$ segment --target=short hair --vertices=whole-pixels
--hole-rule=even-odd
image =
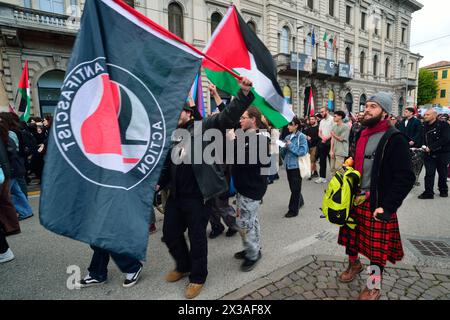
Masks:
[[[337,111],[336,112],[335,110],[334,115],[338,115],[339,116],[343,119],[345,119],[346,115],[343,111],[339,110]]]
[[[404,109],[414,114],[415,113],[415,109],[412,107],[408,107]]]
[[[290,124],[294,125],[298,125],[296,126],[301,127],[301,123],[298,117],[297,116],[293,116],[295,117],[291,120]]]

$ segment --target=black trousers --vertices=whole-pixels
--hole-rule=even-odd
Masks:
[[[176,262],[176,270],[180,272],[190,272],[190,283],[204,284],[208,273],[207,266],[207,241],[206,230],[209,218],[209,209],[204,203],[202,198],[176,198],[171,195],[166,204],[164,217],[163,234],[165,241],[170,253]],[[190,244],[190,251],[188,248],[184,234],[187,228]]]
[[[0,254],[2,254],[6,252],[9,248],[9,246],[6,240],[5,234],[1,226],[0,227]]]
[[[448,193],[447,179],[448,171],[447,167],[449,163],[450,153],[446,153],[433,156],[425,155],[424,160],[424,164],[426,172],[425,179],[425,194],[434,194],[434,185],[436,170],[438,173],[439,178],[438,181],[438,188],[441,193]]]
[[[319,159],[320,169],[320,173],[319,173],[321,178],[326,178],[327,158],[329,159],[330,157],[329,152],[330,154],[330,147],[331,147],[330,143],[326,143],[324,144],[320,142],[318,146]]]
[[[229,203],[229,199],[227,195],[222,197],[216,197],[208,201],[207,205],[210,211],[209,221],[213,230],[224,230],[223,223],[222,225],[221,219],[224,221],[228,228],[234,229],[236,224],[235,211],[233,207]]]
[[[300,170],[298,168],[296,169],[290,169],[286,170],[290,189],[291,193],[289,204],[289,212],[291,212],[298,215],[299,209],[304,203],[304,199],[301,193],[301,189],[302,179],[300,174]]]
[[[107,250],[96,247],[91,245],[91,247],[94,252],[91,261],[90,265],[88,269],[90,276],[97,280],[101,281],[105,281],[107,279],[108,269],[107,269],[110,258],[110,256],[119,268],[122,273],[132,273],[137,272],[142,265],[139,260],[124,255],[111,252]]]

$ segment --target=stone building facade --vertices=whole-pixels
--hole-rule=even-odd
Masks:
[[[313,88],[316,110],[322,106],[356,112],[370,95],[381,90],[391,92],[394,98],[394,113],[400,113],[402,108],[415,103],[419,62],[422,57],[409,51],[412,13],[423,8],[416,0],[195,0],[139,0],[127,2],[151,19],[181,36],[187,41],[201,49],[206,45],[214,29],[225,14],[228,6],[232,3],[239,9],[243,17],[272,53],[276,63],[280,83],[286,98],[293,106],[294,112],[304,114],[310,87]],[[8,0],[0,2],[0,108],[7,108],[7,104],[14,101],[21,72],[25,60],[29,61],[32,102],[32,114],[39,115],[50,113],[57,99],[79,24],[79,15],[85,1],[79,0]],[[210,106],[208,94],[205,89],[206,100]]]

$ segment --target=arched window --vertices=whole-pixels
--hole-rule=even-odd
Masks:
[[[184,33],[183,18],[183,12],[182,8],[178,3],[174,2],[170,4],[169,4],[168,8],[169,26],[169,31],[170,31],[176,35],[181,38],[183,38]]]
[[[40,109],[40,114],[42,118],[48,115],[53,115],[56,109],[60,96],[60,89],[63,83],[64,79],[65,72],[60,70],[53,70],[47,72],[40,77],[37,84]]]
[[[335,97],[334,92],[331,88],[328,92],[328,110],[332,112],[334,112],[335,104]]]
[[[350,47],[347,47],[345,50],[345,62],[346,64],[350,64],[351,56],[351,51]]]
[[[211,15],[211,35],[212,35],[219,24],[222,18],[222,15],[220,13],[216,12]]]
[[[256,34],[256,25],[253,21],[249,21],[248,23],[247,21],[247,24],[254,33]]]
[[[373,75],[376,76],[378,75],[378,57],[376,54],[373,59]]]
[[[333,39],[329,39],[328,42],[326,50],[326,55],[327,59],[332,60],[334,60],[333,53],[334,52],[333,47]]]
[[[305,44],[305,54],[309,56],[312,56],[313,52],[312,45],[312,34],[310,33],[308,33]]]
[[[311,10],[314,9],[314,1],[312,0],[307,0],[307,5]]]
[[[285,54],[289,54],[289,43],[290,33],[288,27],[283,27],[281,32],[280,43],[280,49],[281,53]]]
[[[360,73],[362,79],[364,77],[365,69],[365,53],[362,51],[360,55]]]
[[[366,95],[364,94],[363,93],[360,97],[360,104],[359,102],[360,106],[359,111],[361,112],[365,110],[365,106],[367,99]]]
[[[389,58],[386,58],[385,65],[385,75],[386,79],[388,79],[390,75],[389,71],[390,69],[390,62]]]
[[[286,85],[285,87],[284,85],[283,91],[283,95],[285,100],[287,104],[292,104],[292,91],[290,87]]]

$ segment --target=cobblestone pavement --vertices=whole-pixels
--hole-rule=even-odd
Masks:
[[[330,256],[309,256],[291,264],[253,282],[221,298],[223,299],[264,300],[356,300],[361,290],[365,286],[368,275],[364,270],[352,283],[343,284],[336,278],[347,266],[346,257]],[[439,269],[421,268],[403,264],[398,264],[394,266],[390,265],[385,269],[382,282],[382,293],[381,300],[450,300],[450,269]],[[363,265],[368,266],[368,261],[362,258]]]

